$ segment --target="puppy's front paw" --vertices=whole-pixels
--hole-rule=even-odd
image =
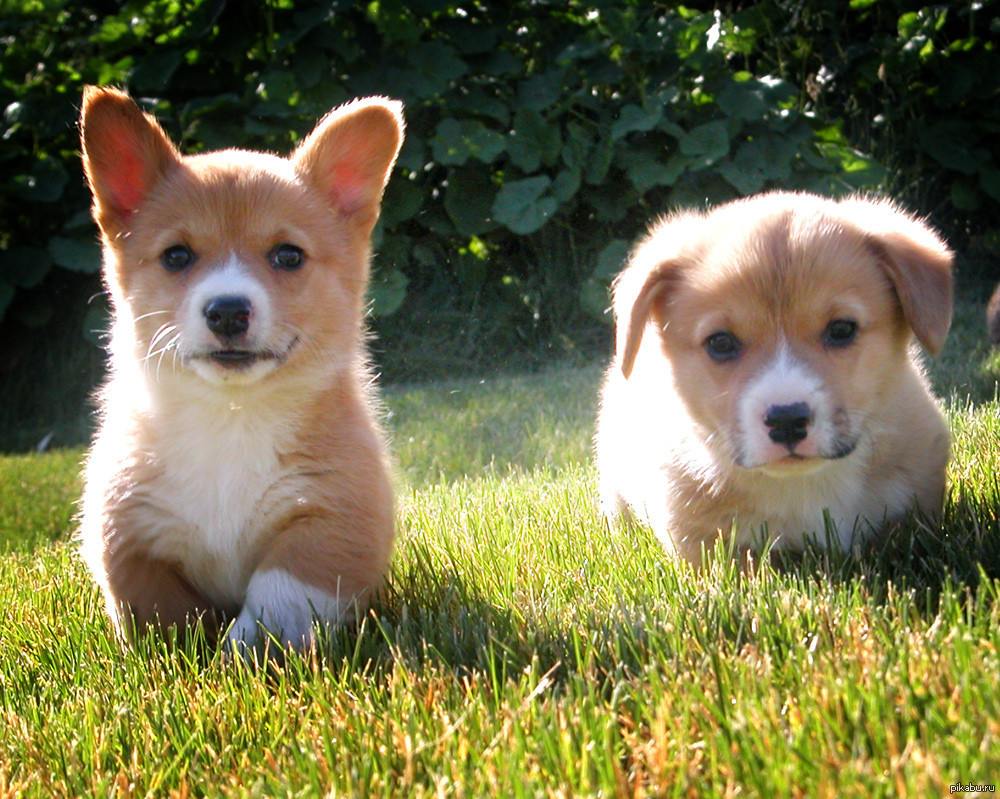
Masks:
[[[226,646],[232,652],[246,656],[253,650],[260,651],[271,637],[284,648],[293,648],[303,651],[314,645],[316,627],[339,625],[344,619],[349,602],[324,590],[302,582],[284,570],[273,569],[255,573],[250,580],[243,609],[231,626],[226,637]]]

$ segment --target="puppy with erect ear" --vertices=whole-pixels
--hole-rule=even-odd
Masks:
[[[101,424],[87,459],[81,522],[83,553],[105,594],[108,613],[125,636],[136,626],[185,627],[201,617],[211,638],[223,634],[230,649],[249,652],[271,638],[298,649],[312,645],[316,628],[342,623],[365,611],[387,572],[394,534],[394,512],[385,444],[376,419],[375,400],[363,339],[371,238],[385,185],[402,141],[403,126],[400,103],[378,98],[355,101],[328,113],[288,158],[236,149],[183,157],[156,121],[119,90],[88,88],[84,96],[82,122],[83,162],[104,244],[104,278],[113,306],[110,376],[101,394]]]
[[[772,193],[730,203],[704,213],[680,212],[654,225],[614,284],[616,352],[603,386],[595,443],[602,505],[609,517],[627,509],[649,524],[665,546],[696,565],[719,537],[735,536],[734,549],[744,552],[764,535],[779,547],[801,548],[807,539],[823,542],[831,532],[845,549],[875,534],[887,522],[902,519],[915,509],[933,518],[941,509],[950,443],[948,428],[921,369],[914,338],[932,355],[941,351],[950,325],[952,308],[952,253],[933,231],[889,202],[854,198],[836,201],[802,193]]]

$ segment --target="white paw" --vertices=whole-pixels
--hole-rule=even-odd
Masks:
[[[283,646],[304,650],[314,645],[316,626],[335,626],[342,623],[349,603],[323,590],[302,582],[283,570],[273,569],[256,573],[251,577],[243,609],[228,630],[226,644],[231,651],[243,654],[263,644],[272,636]]]

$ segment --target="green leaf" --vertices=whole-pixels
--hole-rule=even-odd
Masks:
[[[582,180],[582,171],[578,168],[568,168],[559,172],[553,183],[552,193],[560,203],[565,203],[571,200],[581,186]]]
[[[420,210],[426,196],[425,190],[414,181],[403,175],[397,174],[389,181],[382,204],[381,221],[386,228],[392,228],[401,223],[414,217]]]
[[[718,171],[726,180],[743,195],[754,193],[765,187],[768,182],[786,182],[791,176],[791,160],[796,152],[787,140],[778,136],[764,136],[745,143],[740,146],[734,158],[719,164]]]
[[[617,118],[611,125],[611,134],[613,139],[620,139],[629,133],[638,131],[645,132],[654,129],[663,117],[663,108],[661,104],[646,108],[631,103],[622,108]]]
[[[284,105],[298,90],[294,73],[283,69],[269,69],[258,78],[257,93],[262,99]]]
[[[631,250],[631,245],[629,241],[622,239],[617,239],[612,241],[600,250],[597,256],[595,268],[591,276],[594,279],[608,284],[623,268]]]
[[[496,48],[500,28],[488,25],[479,24],[453,19],[445,22],[441,27],[449,40],[454,43],[460,52],[467,55],[488,54]]]
[[[155,51],[144,56],[129,73],[129,82],[132,90],[156,94],[164,92],[170,84],[171,79],[183,60],[183,52],[177,48],[160,52]]]
[[[977,188],[974,182],[968,178],[960,177],[952,181],[950,188],[950,196],[952,205],[961,211],[972,212],[979,210],[982,205],[982,195]]]
[[[56,264],[68,270],[84,273],[95,273],[100,271],[102,258],[99,247],[94,240],[63,237],[57,237],[49,239],[48,250]]]
[[[539,111],[521,107],[515,114],[512,133],[507,142],[507,149],[512,163],[526,173],[536,172],[542,164],[552,165],[558,160],[562,144],[559,127],[548,122]]]
[[[373,275],[369,289],[372,302],[372,312],[374,316],[379,317],[389,316],[398,310],[404,302],[407,292],[408,280],[401,270],[396,269],[386,273],[376,269]]]
[[[914,12],[909,12],[900,16],[896,26],[901,39],[907,40],[913,37],[919,30],[921,26],[920,14]]]
[[[581,307],[591,316],[610,325],[613,321],[613,317],[610,312],[610,294],[607,284],[589,278],[581,284],[578,292],[578,296]]]
[[[562,69],[556,69],[544,74],[526,78],[517,88],[518,106],[536,111],[548,110],[557,104],[563,97],[564,89],[564,74]]]
[[[729,136],[726,121],[715,121],[698,126],[687,132],[680,142],[681,153],[691,159],[693,165],[705,167],[713,165],[729,153]]]
[[[537,176],[503,184],[498,193],[493,208],[493,215],[496,220],[518,235],[527,235],[540,229],[556,211],[559,203],[553,196],[545,196],[552,183],[548,176]]]
[[[68,181],[68,174],[61,163],[52,158],[44,157],[35,162],[31,173],[15,175],[11,178],[11,183],[15,188],[17,196],[22,200],[36,202],[53,202],[61,198],[65,186]]]
[[[601,135],[588,157],[584,172],[584,181],[590,185],[597,185],[603,183],[609,170],[615,154],[615,146],[611,137]]]
[[[478,236],[495,228],[496,224],[491,216],[493,206],[498,190],[487,171],[479,167],[470,167],[452,170],[448,177],[448,181],[444,195],[444,207],[457,232],[466,237]]]
[[[301,91],[311,89],[319,85],[329,72],[330,66],[330,59],[328,53],[317,50],[309,50],[297,54],[292,65],[297,86]]]
[[[919,142],[922,149],[941,165],[967,175],[973,175],[991,157],[988,150],[974,146],[979,138],[978,129],[969,122],[953,119],[932,122],[919,133]]]
[[[397,169],[416,173],[421,171],[431,158],[424,141],[408,135],[404,140],[396,163]]]
[[[468,66],[451,45],[443,41],[436,40],[420,43],[410,51],[409,60],[415,75],[420,79],[416,85],[421,97],[432,97],[448,90],[468,72]]]
[[[617,181],[608,181],[589,187],[587,191],[580,195],[592,211],[595,219],[602,223],[617,223],[624,219],[629,212],[634,212],[634,207],[641,200],[641,195],[632,187],[631,182]]]
[[[0,252],[0,275],[5,282],[21,288],[32,288],[40,284],[53,265],[53,259],[48,250],[40,247],[28,247],[16,246],[8,250]]]
[[[624,267],[631,249],[630,243],[622,239],[615,239],[601,249],[596,258],[596,265],[591,275],[580,287],[579,296],[581,305],[589,314],[611,325],[613,319],[610,313],[610,284]]]
[[[525,65],[516,55],[505,49],[496,49],[484,56],[480,64],[480,71],[483,75],[510,80],[523,73]]]
[[[435,136],[431,141],[431,147],[435,160],[442,165],[453,166],[465,164],[470,158],[485,163],[491,163],[505,150],[505,136],[487,128],[479,122],[472,120],[459,120],[447,118],[438,125]]]
[[[662,159],[645,150],[627,149],[619,153],[616,160],[626,172],[628,178],[637,191],[641,194],[656,186],[671,186],[690,164],[689,158],[676,154]]]
[[[587,128],[577,123],[571,123],[567,126],[566,135],[566,140],[561,152],[562,162],[568,167],[579,170],[586,168],[590,152],[593,148],[593,140]]]
[[[717,103],[721,109],[728,117],[743,120],[754,120],[763,119],[770,107],[757,87],[750,82],[731,82],[717,96]]]
[[[1000,168],[992,164],[982,168],[979,173],[979,186],[990,197],[995,200],[1000,201]]]
[[[722,111],[732,119],[751,121],[760,120],[779,110],[781,103],[786,101],[795,94],[794,88],[784,80],[769,76],[761,78],[749,76],[729,82],[719,94],[716,101]]]
[[[53,316],[53,310],[48,298],[37,293],[22,294],[17,303],[10,306],[9,316],[31,329],[38,329],[43,327],[51,321]]]
[[[12,284],[8,283],[3,280],[0,280],[0,319],[3,318],[12,301],[15,294],[15,288]]]
[[[480,118],[490,118],[505,127],[509,125],[511,114],[511,110],[505,102],[477,87],[472,87],[468,91],[449,100],[448,110],[457,117],[470,116]]]

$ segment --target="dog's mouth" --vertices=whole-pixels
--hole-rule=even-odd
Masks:
[[[246,369],[261,361],[276,361],[282,359],[283,355],[267,350],[260,351],[236,349],[223,349],[209,352],[205,357],[212,362],[226,369],[241,370]]]
[[[252,349],[229,347],[206,351],[195,355],[194,359],[210,362],[226,370],[241,371],[249,369],[258,363],[269,362],[279,364],[285,361],[293,349],[299,342],[297,335],[284,350],[264,349]]]
[[[830,459],[822,456],[806,456],[792,453],[779,459],[753,465],[750,468],[763,474],[774,477],[804,476],[812,473],[822,468],[825,464],[829,463]]]
[[[759,469],[766,474],[782,475],[789,474],[805,474],[820,468],[824,465],[847,457],[855,451],[858,442],[854,440],[840,440],[833,442],[829,449],[816,454],[806,455],[792,451],[782,457],[760,463],[752,464],[736,461],[742,466],[753,469]]]

